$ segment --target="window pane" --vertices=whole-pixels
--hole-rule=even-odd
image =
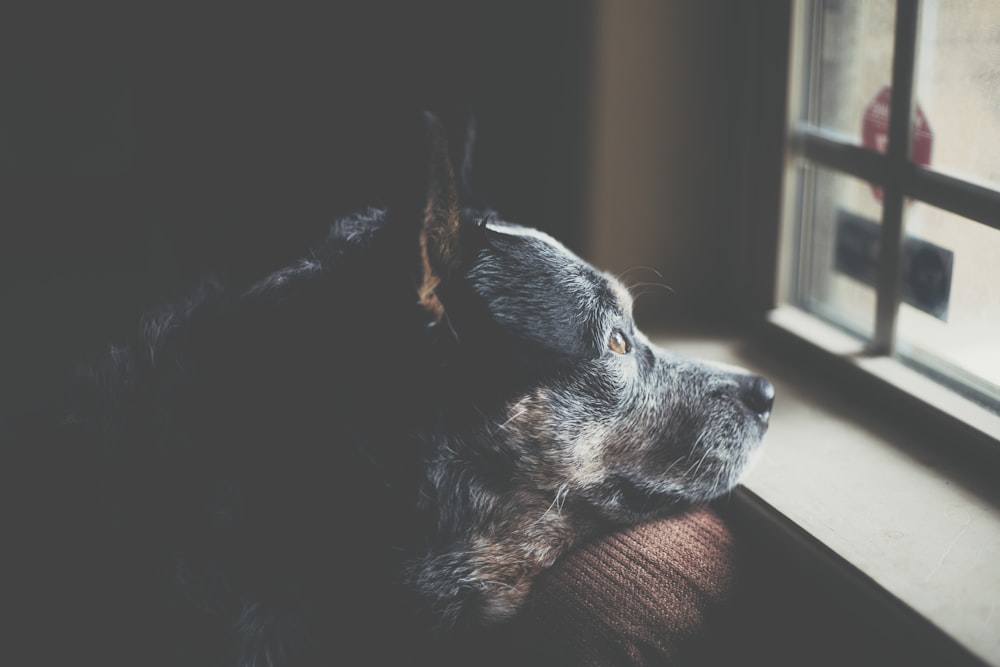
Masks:
[[[1000,3],[995,0],[923,0],[916,87],[933,135],[932,167],[994,186],[1000,185],[1000,160],[996,157],[1000,142]]]
[[[1000,292],[1000,231],[919,202],[909,205],[906,221],[908,239],[920,241],[924,245],[903,262],[904,285],[921,292],[922,304],[935,303],[939,306],[936,313],[931,309],[914,307],[914,300],[900,308],[897,331],[899,353],[978,389],[982,393],[1000,399]]]
[[[799,305],[867,339],[872,335],[874,316],[879,224],[881,219],[881,203],[869,183],[835,172],[806,164],[800,171],[801,217],[799,227],[799,249],[795,291]]]
[[[881,108],[875,103],[880,91],[891,82],[895,5],[894,0],[821,0],[813,5],[822,26],[814,33],[822,43],[813,45],[814,57],[819,58],[813,68],[814,82],[804,87],[812,92],[806,104],[806,121],[849,136],[861,144],[862,126],[866,112],[881,113]],[[884,105],[886,123],[888,116],[888,106]]]

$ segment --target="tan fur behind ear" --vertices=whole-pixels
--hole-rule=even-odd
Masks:
[[[435,293],[436,287],[454,275],[461,266],[460,224],[457,192],[444,129],[437,119],[427,114],[427,128],[430,147],[428,170],[428,191],[420,242],[422,258],[423,278],[418,289],[420,303],[430,312],[439,318],[443,315],[443,307]]]
[[[421,235],[420,242],[423,260],[423,269],[424,275],[423,280],[418,289],[419,303],[438,320],[442,319],[444,312],[443,305],[438,298],[435,292],[441,281],[439,277],[432,272],[430,262],[428,258],[427,240],[425,235]]]

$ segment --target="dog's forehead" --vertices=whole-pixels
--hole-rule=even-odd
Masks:
[[[534,239],[545,244],[568,260],[574,260],[579,261],[579,259],[560,242],[548,234],[540,230],[533,228],[496,220],[492,220],[485,225],[490,231],[511,236]]]
[[[536,229],[498,221],[489,221],[485,227],[494,235],[489,250],[482,255],[470,275],[477,291],[489,303],[494,319],[519,338],[534,341],[562,354],[591,356],[600,347],[599,340],[612,321],[629,313],[630,300],[625,289],[612,278],[597,270],[549,235]]]
[[[633,298],[629,290],[616,278],[606,273],[604,275],[612,292],[618,303],[623,313],[632,313]]]
[[[622,313],[631,313],[633,301],[633,297],[627,288],[615,277],[607,273],[598,271],[567,248],[559,241],[543,231],[533,228],[500,221],[492,221],[487,224],[487,228],[494,232],[533,239],[545,245],[558,259],[567,264],[585,268],[588,281],[596,286],[602,291],[609,291],[612,298]]]

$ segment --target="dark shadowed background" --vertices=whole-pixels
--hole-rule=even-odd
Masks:
[[[0,279],[3,398],[12,398],[49,382],[57,370],[136,322],[141,309],[181,293],[206,274],[243,282],[301,256],[335,217],[384,200],[402,120],[424,108],[442,112],[473,108],[478,120],[477,178],[485,197],[512,219],[545,228],[578,250],[581,244],[586,110],[591,21],[587,1],[432,2],[337,2],[321,10],[201,3],[196,11],[162,10],[129,15],[89,5],[17,17],[0,110],[0,175],[3,185]]]
[[[481,197],[509,220],[545,229],[601,268],[626,276],[627,282],[662,283],[672,289],[648,288],[638,305],[642,322],[694,311],[716,319],[746,309],[759,313],[771,295],[769,250],[746,252],[772,235],[754,235],[754,224],[775,224],[783,131],[784,39],[787,3],[534,0],[351,1],[309,9],[203,2],[193,9],[122,10],[84,4],[15,15],[7,22],[0,127],[0,313],[0,401],[26,395],[52,383],[58,371],[136,323],[143,309],[183,293],[206,275],[244,283],[304,254],[336,216],[383,201],[393,178],[403,120],[426,108],[443,114],[472,109],[478,121],[475,184]],[[765,271],[755,271],[756,256],[764,256]]]

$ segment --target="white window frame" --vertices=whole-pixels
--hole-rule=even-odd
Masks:
[[[783,242],[778,252],[777,307],[767,315],[773,327],[808,342],[883,386],[890,399],[908,402],[912,410],[954,430],[962,444],[978,450],[978,455],[994,459],[1000,458],[1000,413],[963,393],[961,387],[917,371],[896,359],[897,324],[902,288],[902,254],[905,204],[908,199],[917,200],[1000,231],[1000,192],[918,165],[910,160],[915,113],[914,82],[919,37],[921,0],[896,0],[888,142],[886,153],[877,153],[802,119],[810,95],[815,109],[817,74],[805,70],[816,65],[815,53],[822,19],[813,0],[799,0],[793,4],[790,43],[791,47],[787,97],[787,125],[781,235],[790,239],[802,213],[797,188],[791,187],[802,162],[870,182],[883,190],[874,329],[870,341],[852,343],[815,316],[805,315],[793,302],[792,243]]]

